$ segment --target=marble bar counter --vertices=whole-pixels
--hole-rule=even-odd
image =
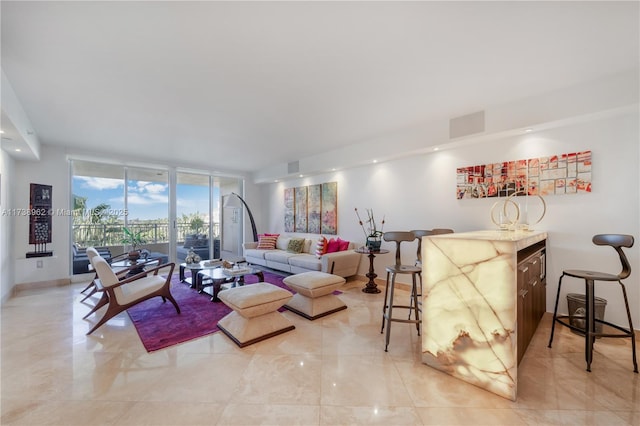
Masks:
[[[428,365],[501,396],[515,401],[517,393],[517,367],[528,342],[522,339],[530,338],[535,328],[544,311],[545,286],[544,282],[546,232],[534,231],[510,231],[488,230],[423,237],[423,249],[422,362]],[[535,323],[524,327],[526,321]],[[539,306],[535,309],[531,303],[535,303]]]

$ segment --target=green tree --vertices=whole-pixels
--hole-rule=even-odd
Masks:
[[[196,216],[191,219],[189,223],[190,223],[190,227],[196,234],[200,234],[200,230],[204,225],[204,221],[200,216]],[[196,215],[198,214],[197,212]]]
[[[91,210],[90,223],[95,224],[104,223],[102,222],[109,217],[108,212],[111,207],[109,204],[101,203]]]

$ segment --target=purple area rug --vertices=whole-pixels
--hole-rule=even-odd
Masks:
[[[169,302],[163,303],[161,298],[157,297],[143,302],[127,310],[144,346],[148,352],[155,351],[219,331],[217,327],[217,322],[231,311],[223,302],[210,302],[211,296],[206,294],[200,294],[186,284],[179,281],[178,274],[174,274],[171,283],[171,291],[181,310],[181,314],[177,314],[173,305]],[[264,281],[292,291],[283,282],[284,277],[264,271]],[[257,282],[258,278],[253,275],[247,275],[244,280],[248,284]]]

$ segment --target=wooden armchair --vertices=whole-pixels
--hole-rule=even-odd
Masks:
[[[99,307],[92,310],[93,313],[100,307],[107,305],[107,310],[104,315],[86,335],[89,335],[108,320],[132,306],[153,297],[160,296],[164,300],[169,299],[180,315],[180,309],[176,301],[170,292],[170,282],[176,263],[170,263],[158,266],[128,278],[120,279],[104,258],[97,256],[93,258],[93,263],[99,279],[95,280],[96,290],[103,292],[103,296],[98,303]],[[158,275],[159,270],[170,266],[170,271],[166,277]]]
[[[107,259],[102,256],[96,248],[92,247],[88,247],[85,252],[94,271],[93,259],[97,256],[102,257],[110,264],[128,259],[128,253],[124,253]],[[121,279],[129,272],[135,269],[139,269],[141,265],[155,262],[155,259],[149,259],[144,262],[124,268],[120,268],[114,272]],[[94,278],[81,292],[82,293],[90,289],[90,290],[80,302],[83,302],[97,292],[97,288],[95,286],[95,282],[98,278],[97,271]],[[84,317],[86,318],[98,308],[95,308]]]

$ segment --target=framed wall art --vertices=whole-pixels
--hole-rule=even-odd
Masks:
[[[33,244],[35,247],[34,251],[26,253],[26,258],[34,257],[53,256],[52,252],[47,250],[46,244],[52,242],[52,213],[52,186],[32,183],[30,186],[29,226],[29,244]]]
[[[337,182],[322,183],[322,197],[321,201],[322,205],[321,229],[321,233],[326,234],[337,234]]]
[[[286,188],[284,191],[284,232],[294,232],[295,229],[294,224],[295,217],[294,214],[295,208],[294,201],[295,203],[294,192],[294,188]]]
[[[317,234],[321,233],[321,197],[322,193],[321,184],[317,184],[308,186],[308,207],[308,222],[307,224],[308,230],[307,232]]]
[[[294,230],[295,232],[306,233],[308,228],[307,225],[308,224],[307,215],[308,210],[307,207],[307,187],[295,187],[295,225]]]
[[[516,193],[520,195],[554,195],[584,193],[591,193],[591,180],[592,155],[591,151],[582,151],[551,156],[463,167],[456,169],[456,197],[460,199],[498,197],[506,197]]]
[[[337,233],[337,182],[328,182],[330,183],[316,184],[307,186],[284,189],[284,232],[290,232],[309,233],[318,234],[320,233],[333,235]]]

